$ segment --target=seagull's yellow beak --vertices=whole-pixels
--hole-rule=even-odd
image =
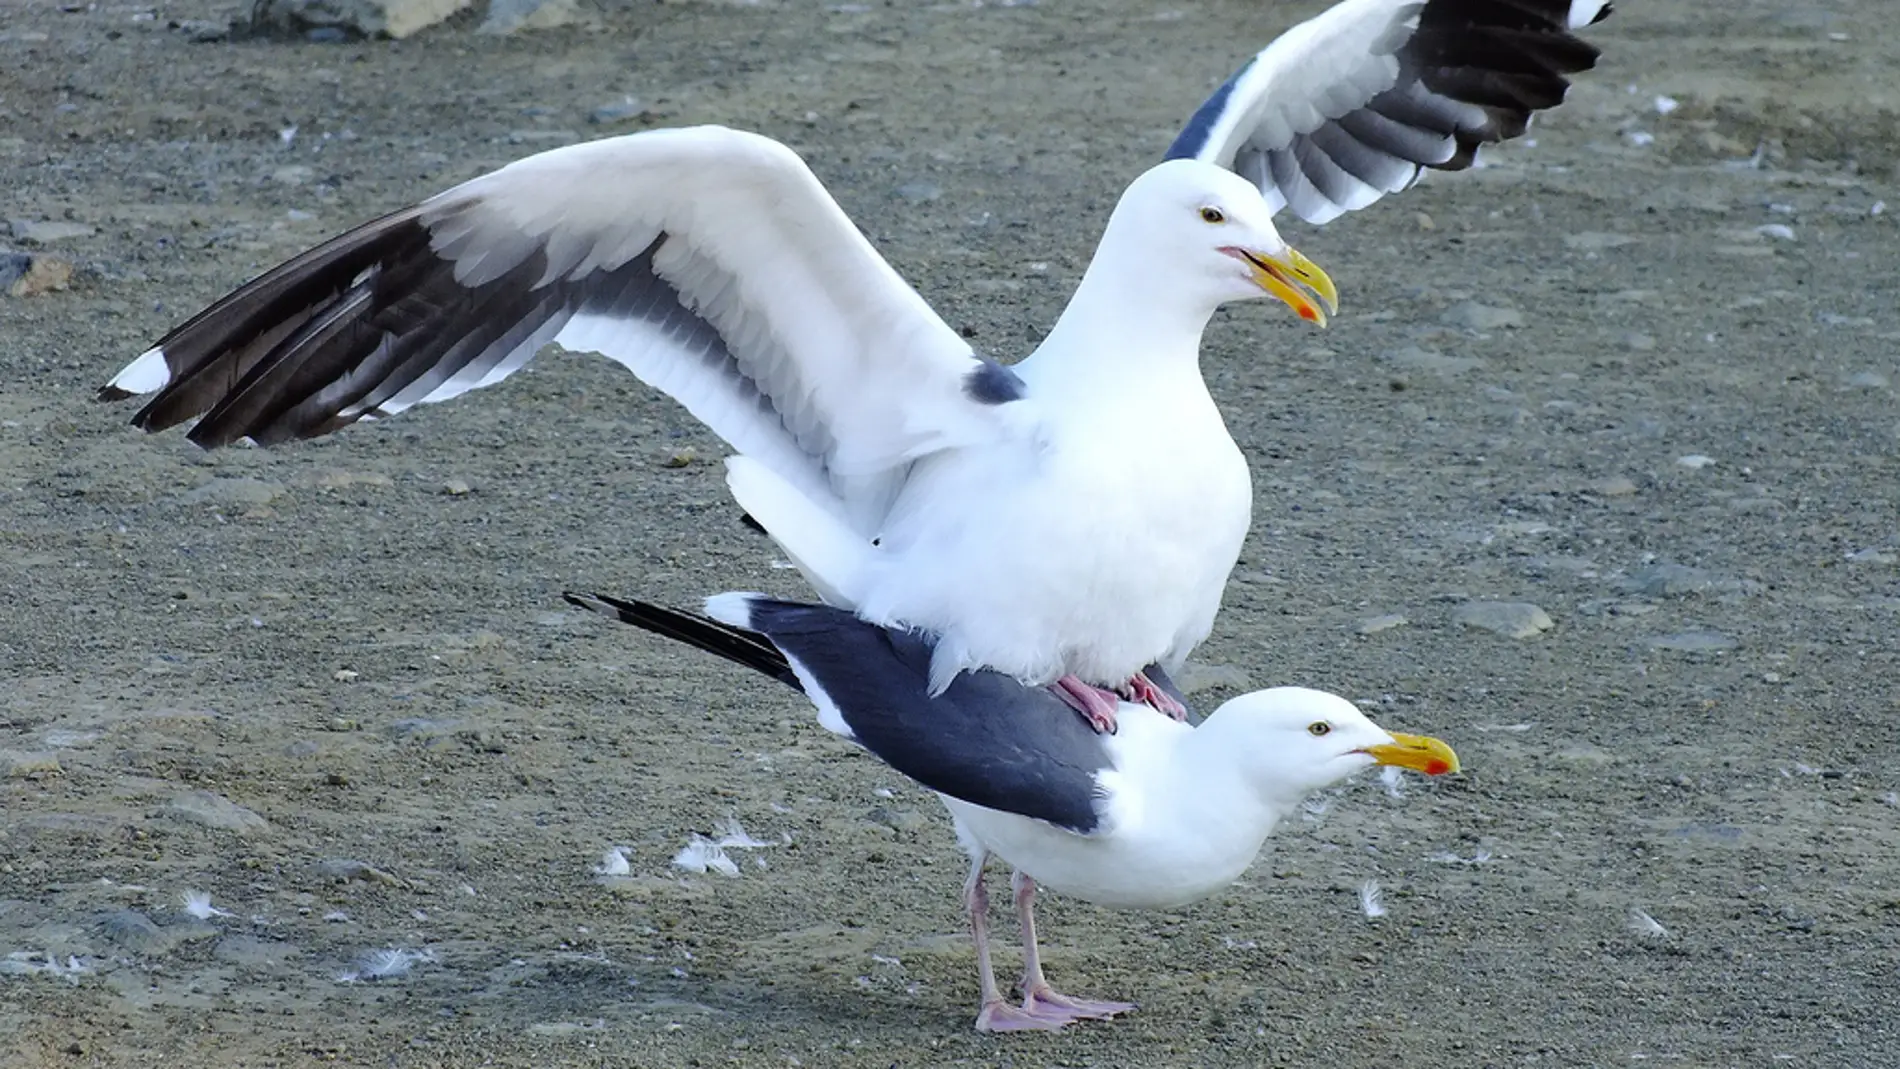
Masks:
[[[1287,246],[1278,254],[1266,255],[1243,249],[1234,250],[1251,266],[1254,281],[1265,291],[1283,301],[1301,317],[1322,327],[1327,324],[1328,316],[1337,312],[1338,296],[1333,282],[1323,270],[1292,247]]]
[[[1391,743],[1365,748],[1363,752],[1373,757],[1378,764],[1411,769],[1432,776],[1459,772],[1461,767],[1458,757],[1448,744],[1434,737],[1404,734],[1394,732]]]

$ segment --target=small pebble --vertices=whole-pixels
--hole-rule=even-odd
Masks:
[[[288,492],[282,484],[249,478],[229,478],[219,477],[210,480],[184,495],[184,500],[195,503],[266,506]]]
[[[666,452],[661,456],[660,467],[675,469],[687,467],[696,460],[696,450],[690,446],[684,446]]]
[[[459,478],[447,480],[441,488],[441,493],[448,496],[463,496],[472,493],[472,486],[467,482]]]
[[[1675,563],[1661,562],[1640,567],[1616,583],[1619,592],[1655,598],[1681,597],[1699,594],[1733,595],[1758,593],[1761,585],[1755,581],[1724,576],[1707,570]]]
[[[191,19],[172,22],[170,27],[194,43],[211,43],[226,40],[230,34],[230,24],[224,21]]]
[[[56,755],[49,753],[29,753],[13,751],[0,751],[0,779],[36,779],[62,775],[63,769]]]
[[[942,195],[942,188],[937,184],[921,180],[907,183],[898,187],[894,191],[898,197],[912,204],[926,203],[938,200]]]
[[[1678,458],[1676,464],[1694,470],[1699,470],[1713,465],[1717,462],[1707,455],[1699,454],[1690,454]]]
[[[1554,627],[1554,621],[1536,604],[1517,602],[1471,601],[1459,606],[1454,612],[1454,621],[1464,626],[1490,631],[1514,639],[1522,639],[1532,637]]]
[[[17,298],[32,297],[68,289],[74,273],[74,267],[69,261],[53,256],[42,254],[13,253],[0,251],[0,285],[4,285],[8,295]]]
[[[41,245],[92,236],[96,231],[92,226],[73,222],[14,219],[9,221],[10,230],[14,238],[21,241]]]
[[[1644,644],[1653,649],[1686,652],[1720,652],[1736,648],[1739,644],[1735,639],[1714,631],[1690,631],[1649,638]]]
[[[1368,636],[1394,629],[1405,625],[1409,622],[1406,617],[1400,614],[1385,614],[1362,620],[1355,628],[1356,633],[1363,636]]]
[[[270,830],[270,823],[259,814],[221,795],[208,791],[192,791],[174,797],[162,810],[163,815],[189,823],[219,831],[226,831],[247,836]]]
[[[1465,300],[1441,313],[1440,321],[1446,325],[1479,331],[1487,331],[1510,328],[1519,328],[1525,326],[1525,317],[1522,312],[1511,308],[1484,305]]]
[[[344,858],[331,858],[316,862],[316,871],[322,877],[338,883],[356,881],[400,887],[406,886],[406,881],[365,862]]]
[[[618,102],[598,106],[588,113],[587,120],[590,124],[607,125],[637,119],[646,113],[647,109],[645,103],[629,95]]]

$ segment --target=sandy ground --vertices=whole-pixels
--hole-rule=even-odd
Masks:
[[[1044,926],[1058,985],[1143,1004],[1125,1021],[1023,1039],[973,1035],[974,964],[955,898],[963,863],[937,802],[819,729],[795,695],[560,603],[564,587],[687,602],[727,587],[799,591],[723,495],[716,440],[604,360],[554,357],[484,394],[293,448],[201,453],[176,434],[144,438],[91,390],[166,329],[257,270],[342,228],[540,147],[646,126],[720,120],[795,144],[903,274],[986,350],[1014,359],[1053,321],[1119,188],[1162,151],[1182,117],[1249,51],[1317,4],[1168,0],[919,5],[627,5],[587,29],[502,41],[451,26],[399,44],[196,43],[170,23],[238,14],[229,0],[81,5],[6,0],[0,7],[0,190],[6,218],[82,225],[46,247],[80,266],[70,291],[0,301],[0,1065],[849,1066],[1470,1065],[1892,1066],[1900,1063],[1900,750],[1896,348],[1900,340],[1895,45],[1877,3],[1629,2],[1596,33],[1605,61],[1527,141],[1320,230],[1287,229],[1345,290],[1345,311],[1321,334],[1262,304],[1224,314],[1209,333],[1205,371],[1256,471],[1256,527],[1203,662],[1348,693],[1388,725],[1452,739],[1469,772],[1390,795],[1371,777],[1319,800],[1232,890],[1180,913],[1116,913],[1051,899]],[[673,853],[734,819],[770,847],[733,851],[739,876],[682,874]],[[1522,641],[1460,624],[1472,599],[1536,603],[1555,627]],[[601,125],[589,113],[632,96],[645,111]],[[624,879],[592,871],[613,845],[631,861]],[[1364,881],[1382,885],[1386,916],[1360,913]],[[189,916],[186,890],[231,915]]]

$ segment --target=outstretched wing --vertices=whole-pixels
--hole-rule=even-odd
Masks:
[[[1203,103],[1170,149],[1168,158],[1196,158],[1226,166],[1257,184],[1276,212],[1283,206],[1315,225],[1409,187],[1426,168],[1456,170],[1470,166],[1480,145],[1515,138],[1526,130],[1534,113],[1560,104],[1570,84],[1565,76],[1592,68],[1599,52],[1571,32],[1607,17],[1611,5],[1603,0],[1347,0],[1279,36]]]
[[[556,149],[524,159],[357,228],[266,273],[203,311],[120,372],[100,393],[103,400],[155,392],[134,423],[153,432],[199,417],[190,439],[209,448],[247,437],[263,445],[325,434],[357,420],[384,417],[501,381],[550,343],[605,354],[678,401],[738,451],[761,461],[868,534],[915,457],[998,432],[1000,404],[1017,396],[1012,373],[974,354],[874,250],[795,153],[772,139],[717,127],[645,132]]]

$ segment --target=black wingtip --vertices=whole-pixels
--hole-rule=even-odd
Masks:
[[[633,622],[629,617],[637,614],[638,610],[634,604],[604,595],[567,591],[563,591],[562,596],[565,601],[575,606],[607,615],[616,616],[627,622]]]
[[[800,691],[803,687],[784,655],[766,636],[694,613],[671,609],[645,602],[624,600],[603,594],[566,591],[562,595],[564,600],[575,606],[615,617],[622,622],[718,656],[765,675]]]

